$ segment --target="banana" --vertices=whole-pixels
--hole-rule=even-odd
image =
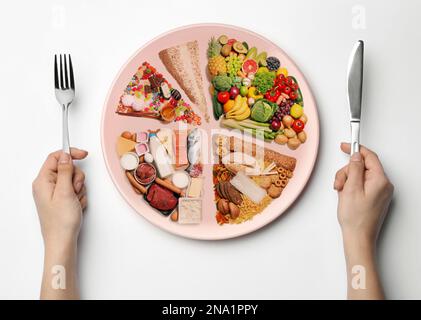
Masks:
[[[250,115],[250,109],[247,103],[247,99],[248,98],[244,97],[239,99],[241,99],[241,107],[238,109],[234,110],[234,109],[229,111],[226,115],[226,118],[234,118],[238,117],[242,118],[246,114]]]
[[[239,120],[239,121],[247,119],[250,115],[251,113],[250,108],[247,107],[246,111],[240,115],[234,117],[235,120]]]
[[[242,105],[242,97],[239,95],[238,94],[234,101],[234,105],[232,109],[231,108],[230,112],[235,112],[237,110],[241,109]]]

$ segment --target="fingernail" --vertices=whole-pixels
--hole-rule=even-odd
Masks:
[[[59,162],[61,164],[65,164],[69,163],[70,159],[70,158],[69,154],[68,154],[64,152],[63,151],[60,155]]]
[[[351,157],[351,159],[349,160],[357,162],[362,160],[361,155],[359,152],[355,152]]]

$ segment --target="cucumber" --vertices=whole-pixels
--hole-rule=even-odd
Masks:
[[[222,106],[217,99],[217,95],[218,93],[219,92],[215,91],[213,96],[212,99],[213,109],[213,113],[215,120],[218,120],[221,116],[223,114],[223,110]]]

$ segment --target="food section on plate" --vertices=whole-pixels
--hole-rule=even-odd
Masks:
[[[207,51],[208,61],[208,71],[211,78],[211,93],[214,118],[217,120],[223,117],[220,122],[223,127],[238,129],[268,141],[274,141],[280,144],[286,144],[290,149],[295,150],[306,141],[307,137],[304,129],[307,122],[307,117],[304,113],[304,103],[300,88],[296,79],[288,74],[288,70],[281,66],[281,61],[276,57],[267,57],[266,51],[259,52],[256,47],[249,48],[248,43],[229,38],[225,35],[221,35],[218,39],[212,37],[209,42]]]
[[[293,175],[296,164],[296,159],[279,153],[251,142],[231,136],[218,134],[213,137],[213,148],[217,163],[213,167],[213,178],[216,208],[217,208],[216,218],[217,224],[237,224],[252,219],[255,215],[260,213],[275,199],[279,197]]]
[[[148,204],[166,216],[170,216],[170,220],[182,224],[199,224],[202,219],[202,198],[203,178],[202,151],[202,135],[198,128],[174,130],[167,128],[162,128],[155,131],[150,130],[137,132],[124,131],[117,139],[117,153],[120,158],[120,164],[128,180],[137,194],[141,195]]]
[[[198,41],[194,40],[165,49],[159,52],[159,56],[169,73],[170,73],[190,99],[197,107],[204,116],[206,121],[209,122],[208,110],[203,88],[203,81],[200,69],[199,57],[200,55]]]
[[[280,58],[254,47],[249,47],[248,43],[224,35],[208,40],[213,31],[202,38],[203,47],[199,48],[199,40],[194,40],[170,46],[166,44],[158,50],[154,63],[163,71],[164,75],[148,62],[143,62],[129,82],[119,100],[116,114],[139,117],[139,131],[124,131],[117,139],[117,152],[123,173],[139,198],[167,219],[169,223],[198,225],[210,219],[202,219],[206,211],[215,225],[236,225],[248,221],[265,210],[274,200],[280,198],[294,174],[297,159],[265,147],[266,142],[274,141],[295,150],[307,140],[306,129],[307,121],[301,89],[296,79],[288,71]],[[241,138],[219,133],[212,136],[212,147],[210,153],[214,160],[208,172],[203,172],[203,158],[209,156],[205,136],[197,126],[202,124],[201,116],[208,122],[208,108],[212,108],[216,124],[228,129],[238,129],[247,134]],[[206,53],[208,58],[206,67],[209,74],[210,89],[212,100],[208,106],[205,96],[200,60]],[[159,120],[168,126],[157,127],[142,118],[151,118]],[[214,193],[204,194],[205,178],[212,185]],[[186,123],[177,127],[169,122],[180,121]],[[215,206],[216,210],[205,211],[206,206]],[[288,201],[289,192],[283,197]],[[176,84],[175,88],[167,79]],[[204,125],[207,130],[214,129]]]
[[[131,79],[120,98],[116,112],[121,115],[151,118],[157,119],[164,122],[181,121],[196,125],[200,125],[201,119],[192,109],[190,105],[183,100],[181,93],[168,82],[161,73],[157,72],[155,68],[147,62],[143,62]]]

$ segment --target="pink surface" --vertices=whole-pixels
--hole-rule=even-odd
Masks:
[[[204,240],[216,240],[236,237],[255,231],[271,222],[283,213],[297,198],[303,190],[312,172],[317,155],[319,140],[319,123],[316,105],[310,89],[304,77],[292,60],[278,47],[273,43],[257,34],[237,27],[219,24],[200,24],[179,28],[162,35],[148,43],[136,52],[122,68],[116,78],[107,97],[103,111],[101,131],[103,154],[109,172],[115,185],[127,202],[140,214],[149,221],[159,227],[172,233],[185,237]],[[305,130],[307,134],[307,142],[294,151],[290,150],[285,146],[281,146],[274,143],[266,143],[266,146],[281,153],[296,157],[297,165],[292,178],[283,192],[280,198],[276,199],[260,214],[255,216],[252,220],[236,225],[217,225],[215,218],[216,208],[214,202],[212,179],[212,168],[210,164],[204,166],[205,179],[204,184],[202,212],[202,223],[198,225],[182,225],[173,222],[148,205],[143,198],[134,192],[120,165],[118,156],[116,152],[116,141],[121,132],[128,130],[133,132],[159,128],[163,123],[153,119],[122,116],[116,114],[115,110],[121,94],[134,73],[143,62],[147,61],[159,71],[175,88],[179,89],[186,101],[190,102],[185,94],[167,71],[158,56],[158,52],[171,46],[194,40],[199,41],[201,70],[204,81],[205,93],[208,104],[208,113],[211,117],[210,123],[203,122],[201,128],[209,132],[220,128],[218,122],[213,119],[211,97],[207,89],[209,85],[206,69],[207,59],[206,52],[209,39],[213,36],[224,34],[247,42],[251,46],[256,46],[259,51],[267,51],[269,56],[277,56],[281,61],[282,66],[286,67],[291,75],[295,76],[300,86],[303,95],[305,112],[309,119]],[[170,128],[179,128],[176,123],[165,125]],[[221,130],[227,133],[226,129]]]

